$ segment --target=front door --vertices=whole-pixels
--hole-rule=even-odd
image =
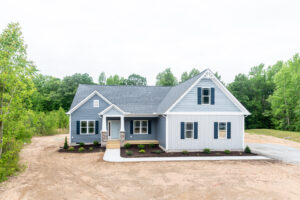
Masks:
[[[119,138],[120,134],[120,120],[109,120],[108,123],[108,135],[110,139],[119,139],[120,137]]]

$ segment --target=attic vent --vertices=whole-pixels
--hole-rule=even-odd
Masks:
[[[99,100],[94,100],[93,103],[93,107],[98,108],[99,106]]]

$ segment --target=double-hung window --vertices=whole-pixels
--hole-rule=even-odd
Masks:
[[[223,139],[227,138],[227,127],[226,122],[219,122],[218,127],[219,127],[218,130],[218,138]]]
[[[185,138],[193,138],[194,136],[194,123],[192,122],[185,122]]]
[[[203,104],[210,104],[210,92],[211,94],[210,88],[203,88],[202,91],[202,100]]]
[[[133,122],[133,126],[134,134],[148,134],[148,120],[134,120]]]
[[[95,134],[95,121],[93,120],[84,120],[80,121],[80,134]]]

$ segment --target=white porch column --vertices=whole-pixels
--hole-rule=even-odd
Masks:
[[[119,117],[121,118],[120,131],[121,132],[125,132],[124,123],[124,116]]]
[[[102,132],[107,132],[106,123],[107,119],[106,121],[106,115],[103,115],[102,120]]]

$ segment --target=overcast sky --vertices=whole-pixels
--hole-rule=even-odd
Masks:
[[[278,60],[287,60],[300,50],[300,0],[279,0],[251,0],[247,1],[235,0],[206,1],[198,0],[193,1],[185,0],[180,1],[152,0],[145,1],[141,0],[99,1],[84,0],[80,1],[72,0],[51,0],[47,1],[35,0],[9,0],[1,2],[0,13],[0,28],[1,32],[10,22],[19,22],[21,26],[28,49],[29,58],[34,61],[41,73],[58,77],[62,77],[76,73],[89,73],[97,83],[99,73],[103,71],[108,75],[117,74],[126,77],[133,72],[146,76],[149,84],[154,86],[157,73],[170,66],[175,75],[179,78],[182,72],[191,70],[194,66],[200,70],[207,68],[219,72],[226,83],[233,81],[235,75],[239,73],[247,73],[251,67],[263,63],[267,65],[273,64]]]

